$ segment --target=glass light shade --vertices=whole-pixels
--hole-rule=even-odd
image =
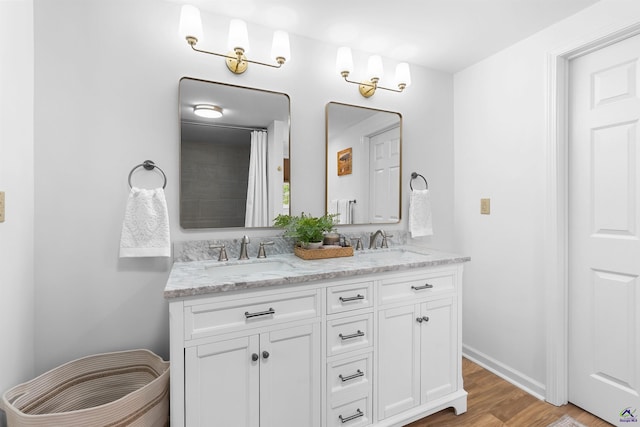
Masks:
[[[245,22],[241,20],[237,19],[233,19],[230,21],[228,43],[228,47],[232,52],[237,48],[242,48],[246,53],[249,49],[249,44],[247,27]]]
[[[194,106],[194,114],[201,117],[208,118],[219,118],[223,115],[221,107],[215,105],[202,104]]]
[[[396,67],[396,80],[397,84],[404,84],[407,88],[411,83],[411,78],[409,64],[407,63],[399,63]]]
[[[192,37],[196,38],[198,41],[202,40],[203,33],[200,13],[199,9],[191,5],[183,5],[181,11],[179,26],[179,33],[183,38]]]
[[[352,73],[353,69],[353,60],[351,50],[349,47],[340,47],[337,52],[336,63],[336,70],[340,75],[344,72]]]
[[[285,58],[288,62],[291,58],[289,39],[288,33],[279,30],[274,32],[272,48],[271,53],[272,58],[276,58],[280,57]]]
[[[378,55],[371,55],[368,60],[367,73],[367,77],[371,80],[375,79],[373,78],[381,79],[383,75],[383,66],[381,57]]]

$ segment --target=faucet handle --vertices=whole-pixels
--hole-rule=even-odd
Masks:
[[[226,251],[226,247],[223,243],[222,245],[209,245],[210,250],[211,249],[220,249],[218,260],[219,261],[228,261],[228,259]]]
[[[387,239],[392,237],[394,236],[390,234],[386,234],[384,235],[383,236],[382,242],[381,244],[381,248],[388,248],[388,243]]]
[[[266,258],[266,253],[264,247],[266,245],[274,245],[274,243],[273,241],[269,241],[267,242],[260,242],[259,247],[257,258]]]
[[[351,239],[352,241],[355,240],[356,242],[355,250],[362,250],[363,248],[362,241],[361,237],[356,237]]]

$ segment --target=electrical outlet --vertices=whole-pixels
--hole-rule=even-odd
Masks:
[[[0,191],[0,223],[5,221],[5,193],[4,191]]]
[[[490,213],[490,199],[488,198],[484,198],[479,202],[481,202],[481,206],[480,213],[485,215],[489,215]]]

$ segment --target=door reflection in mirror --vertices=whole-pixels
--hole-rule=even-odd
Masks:
[[[326,196],[325,200],[327,213],[337,213],[340,224],[398,223],[401,216],[401,172],[402,116],[398,113],[332,102],[326,105]]]

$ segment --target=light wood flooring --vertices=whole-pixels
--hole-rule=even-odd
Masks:
[[[456,416],[452,408],[448,408],[433,415],[410,424],[405,427],[461,427],[466,426],[489,427],[545,427],[567,414],[588,427],[608,427],[610,424],[571,404],[558,407],[538,399],[467,359],[463,359],[463,371],[464,387],[468,394],[468,408],[466,413]]]

